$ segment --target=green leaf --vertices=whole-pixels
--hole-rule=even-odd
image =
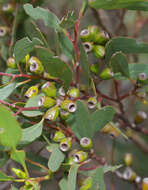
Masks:
[[[63,161],[64,161],[65,155],[60,151],[58,147],[56,148],[55,148],[51,154],[50,159],[49,157],[48,165],[49,169],[53,172],[57,171],[60,167]]]
[[[30,39],[32,40],[33,38],[37,38],[41,40],[43,42],[44,46],[44,47],[49,48],[48,44],[44,36],[41,32],[39,28],[38,28],[34,22],[29,19],[30,20],[25,21],[25,26],[26,32]]]
[[[59,29],[59,19],[55,16],[57,15],[55,15],[47,9],[41,8],[42,7],[32,8],[34,7],[30,4],[25,4],[24,7],[25,12],[31,17],[36,20],[41,19],[43,20],[46,26],[51,27],[57,29]]]
[[[74,48],[73,44],[70,39],[66,36],[64,32],[63,33],[62,31],[58,33],[59,40],[60,46],[60,48],[63,54],[64,54],[71,60],[75,59],[74,58]]]
[[[59,147],[60,146],[56,143],[53,143],[46,147],[46,148],[49,152],[51,152],[55,149]]]
[[[9,157],[8,153],[4,151],[0,151],[0,168],[2,168],[9,159]]]
[[[132,63],[133,64],[129,64],[130,76],[131,79],[137,80],[139,74],[144,72],[148,77],[148,64],[144,64]]]
[[[2,105],[0,105],[0,142],[3,146],[7,146],[13,148],[15,148],[18,143],[20,140],[22,135],[22,131],[19,124],[16,120],[16,119],[8,109],[8,108]]]
[[[13,150],[11,153],[11,159],[17,162],[22,165],[25,171],[27,170],[25,160],[26,155],[24,151],[25,150]]]
[[[110,1],[106,0],[89,0],[89,5],[94,8],[99,9],[99,8],[106,9],[112,9],[127,8],[127,10],[129,6],[129,10],[131,6],[134,7],[136,3],[137,6],[140,2],[141,3],[146,1],[138,0],[108,0]]]
[[[103,169],[104,173],[110,172],[108,171],[114,172],[118,169],[124,166],[120,165],[116,165],[114,166],[104,166]]]
[[[4,100],[9,97],[14,90],[19,86],[19,82],[18,84],[16,83],[11,83],[3,87],[0,87],[0,100]]]
[[[25,106],[25,108],[30,107],[38,107],[38,102],[41,96],[43,96],[42,92],[41,94],[38,95],[33,97],[28,100]],[[28,117],[33,117],[43,115],[44,113],[39,110],[33,110],[29,111],[25,111],[21,112],[24,113],[22,114]]]
[[[76,21],[76,16],[74,11],[69,11],[66,16],[63,17],[60,22],[60,25],[62,28],[69,29],[74,27],[75,19]]]
[[[106,50],[105,59],[107,64],[109,65],[110,60],[113,54],[119,51],[122,51],[124,53],[130,53],[134,54],[143,53],[148,53],[148,44],[147,44],[143,42],[137,41],[136,39],[125,37],[115,37],[117,38],[112,38],[106,45]]]
[[[41,136],[42,132],[43,124],[43,120],[40,121],[40,122],[32,126],[22,130],[22,136],[21,140],[19,144],[28,144],[32,142],[36,139]]]
[[[90,113],[89,113],[87,108],[84,104],[83,102],[78,100],[77,103],[77,108],[76,112],[69,117],[67,121],[67,122],[70,126],[75,135],[79,138],[79,139],[83,137],[87,137],[92,138],[94,134],[92,127],[92,124],[90,118]]]
[[[148,11],[148,2],[139,2],[135,3],[133,6],[133,4],[128,6],[127,8],[126,6],[127,9],[132,10],[137,10]]]
[[[6,175],[2,172],[0,170],[0,181],[12,181],[14,178]]]
[[[68,89],[69,86],[72,80],[72,72],[68,64],[67,64],[58,58],[56,57],[52,57],[52,56],[48,50],[48,49],[40,47],[36,47],[36,50],[38,57],[44,65],[45,68],[48,73],[52,75],[50,76],[56,77],[64,81],[65,88]]]
[[[16,42],[14,49],[14,54],[16,62],[19,63],[19,61],[23,60],[24,57],[29,53],[34,50],[35,45],[42,45],[41,41],[39,39],[35,38],[32,39],[32,41],[27,37],[25,37],[20,40]]]
[[[111,66],[114,73],[119,73],[119,72],[124,76],[129,78],[129,72],[128,61],[125,55],[121,52],[118,52],[114,54],[113,55],[111,59]]]
[[[86,85],[89,85],[90,79],[90,74],[89,67],[88,58],[86,53],[84,49],[82,44],[80,44],[80,66],[81,66],[83,70],[82,71],[84,72],[84,76]]]
[[[60,190],[66,190],[67,188],[67,181],[65,177],[61,179],[59,183]]]
[[[74,133],[79,139],[83,137],[87,137],[91,138],[93,137],[95,132],[101,130],[101,128],[109,122],[112,121],[115,112],[114,110],[111,106],[107,106],[94,112],[90,115],[87,108],[84,104],[83,102],[78,100],[77,103],[77,108],[76,112],[69,117],[66,121],[71,128]]]
[[[90,190],[97,190],[99,186],[99,190],[106,190],[104,182],[104,173],[103,168],[99,166],[95,171],[95,172],[92,177],[92,188],[91,186]]]
[[[67,190],[76,190],[76,184],[77,174],[79,166],[78,164],[73,164],[75,165],[72,165],[69,171],[67,185]]]
[[[93,133],[97,132],[95,131],[100,131],[108,122],[112,121],[113,117],[115,113],[115,110],[110,106],[107,106],[103,107],[103,108],[96,111],[91,114],[91,121],[93,124]]]

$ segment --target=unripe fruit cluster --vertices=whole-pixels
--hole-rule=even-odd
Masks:
[[[102,31],[96,26],[88,26],[88,28],[81,31],[80,36],[80,37],[83,42],[84,47],[86,52],[89,53],[89,52],[93,52],[96,57],[100,59],[104,57],[105,53],[105,48],[104,46],[109,39],[109,35],[104,31]]]

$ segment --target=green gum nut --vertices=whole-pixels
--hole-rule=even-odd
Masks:
[[[148,84],[148,79],[146,73],[142,72],[144,73],[139,73],[137,80],[138,83],[143,84]]]
[[[38,102],[38,106],[41,107],[49,108],[55,105],[56,103],[56,101],[50,97],[42,96],[41,96]]]
[[[46,82],[46,83],[42,85],[41,90],[46,96],[53,97],[55,98],[57,94],[57,90],[53,82]]]
[[[135,116],[134,121],[136,124],[140,124],[141,123],[145,120],[147,119],[147,114],[143,111],[138,111],[136,115]]]
[[[123,173],[123,179],[130,181],[134,181],[136,178],[136,172],[133,171],[130,167],[126,167]]]
[[[81,185],[80,190],[89,190],[92,186],[92,177],[90,177],[86,178],[82,183],[82,187]]]
[[[83,29],[80,33],[80,37],[83,42],[87,42],[91,41],[91,35],[89,30],[87,29]]]
[[[65,91],[63,87],[61,87],[58,89],[58,93],[59,95],[64,97],[66,95]]]
[[[71,140],[73,140],[69,137],[67,138],[62,139],[59,146],[61,151],[66,152],[70,150],[71,146]]]
[[[29,59],[28,63],[30,72],[31,72],[35,74],[39,74],[39,75],[43,73],[44,69],[43,65],[39,59],[33,56]]]
[[[92,40],[93,40],[95,35],[100,31],[98,27],[99,26],[94,25],[90,25],[89,27],[88,25],[88,32],[89,30],[91,37],[92,35]]]
[[[95,56],[100,59],[104,57],[105,55],[105,47],[101,45],[94,45],[93,49],[94,53]]]
[[[64,132],[63,134],[61,131],[56,131],[55,133],[51,135],[52,140],[55,142],[59,142],[63,139],[65,138]]]
[[[105,45],[108,40],[109,40],[109,36],[107,32],[103,31],[99,31],[101,32],[96,33],[94,37],[94,43],[102,45]]]
[[[69,119],[68,118],[70,115],[70,113],[64,110],[60,110],[60,118],[63,120]]]
[[[97,105],[97,101],[96,97],[90,97],[87,102],[88,108],[90,109],[94,109]]]
[[[14,6],[10,3],[5,3],[7,4],[3,4],[2,9],[3,12],[6,13],[13,13],[14,9]]]
[[[26,173],[22,171],[21,170],[16,168],[12,168],[12,170],[16,175],[18,177],[24,179],[28,178],[27,177]]]
[[[0,37],[4,37],[8,32],[8,27],[4,26],[0,26]]]
[[[68,96],[70,96],[72,98],[78,98],[80,96],[80,92],[78,88],[70,88],[72,89],[68,90],[68,94],[67,92]]]
[[[17,67],[17,65],[14,58],[12,57],[10,57],[7,61],[7,65],[9,68],[16,69]]]
[[[61,109],[63,109],[64,110],[72,113],[76,111],[77,107],[76,103],[71,100],[67,99],[61,102]]]
[[[86,53],[88,53],[92,51],[93,49],[93,43],[91,42],[84,42],[83,45],[84,48]]]
[[[104,80],[108,80],[112,78],[113,78],[114,74],[110,68],[107,68],[105,69],[101,72],[99,76],[100,78],[100,79]]]
[[[48,110],[47,111],[45,114],[44,118],[50,121],[56,121],[57,118],[59,114],[59,107],[55,106],[56,107],[53,107]]]
[[[24,96],[27,98],[31,98],[37,95],[38,93],[38,86],[37,85],[35,86],[31,86],[26,92]]]
[[[90,150],[91,149],[93,144],[91,139],[87,137],[84,137],[80,139],[80,146],[85,150]]]
[[[90,71],[96,75],[98,74],[99,70],[99,64],[91,64],[90,67]]]
[[[27,64],[28,60],[29,62],[30,55],[28,54],[24,57],[25,58],[21,60],[21,63]]]
[[[80,163],[86,160],[88,155],[87,154],[87,153],[83,151],[80,151],[76,152],[73,156],[74,162],[76,163]]]
[[[126,153],[124,157],[124,162],[126,166],[128,166],[132,165],[133,161],[133,155],[130,153]]]

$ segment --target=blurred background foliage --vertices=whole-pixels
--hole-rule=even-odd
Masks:
[[[101,28],[105,29],[109,32],[112,37],[117,36],[123,36],[136,37],[137,41],[141,40],[148,43],[148,13],[146,12],[118,10],[113,10],[109,11],[101,10],[96,11],[96,10],[89,8],[82,19],[80,27],[81,30],[88,27],[90,25],[97,25]],[[134,159],[133,168],[139,176],[144,177],[148,177],[148,153],[146,153],[135,143],[131,141],[126,141],[123,137],[119,137],[115,139],[107,135],[103,135],[97,132],[94,139],[95,145],[95,150],[101,155],[106,158],[109,163],[114,165],[123,163],[123,158],[125,153],[129,152],[133,154]],[[1,51],[0,62],[0,71],[5,71],[6,67],[6,61],[9,55],[8,54],[8,46],[12,37],[12,33],[13,21],[18,23],[15,36],[15,41],[20,39],[28,35],[29,26],[27,23],[30,19],[24,12],[23,8],[20,8],[18,14],[19,15],[16,22],[13,17],[14,16],[6,15],[8,22],[5,21],[0,12],[0,25],[9,27],[10,32],[8,34],[5,38],[0,37],[0,47]],[[81,0],[61,0],[63,1],[56,0],[39,0],[34,3],[34,6],[39,5],[45,8],[49,9],[57,15],[60,19],[70,11],[74,11],[74,12],[78,18],[79,8],[80,10]],[[130,97],[124,101],[124,105],[126,109],[126,114],[131,122],[137,111],[144,110],[148,115],[148,105],[143,104],[134,98]],[[105,178],[108,190],[111,190],[112,184],[114,184],[114,190],[123,190],[127,188],[129,190],[133,190],[137,188],[134,185],[134,184],[126,182],[118,178],[112,174],[107,174]],[[42,21],[38,21],[37,25],[43,33],[47,40],[52,50],[54,51],[58,48],[57,37],[53,30],[45,27]],[[143,63],[147,63],[148,59],[148,54],[141,54],[137,55],[128,56],[129,62]],[[111,81],[106,81],[99,86],[99,87],[104,93],[114,97],[113,89],[113,85]],[[52,181],[49,185],[46,181],[42,187],[43,190],[49,189],[51,187],[57,190],[56,181]],[[121,81],[121,92],[125,93],[130,88],[130,84],[126,81]],[[148,136],[138,134],[140,138],[145,142],[142,143],[148,143]],[[148,119],[138,127],[143,127],[148,129]],[[36,143],[28,146],[28,150],[35,151]],[[93,56],[89,56],[89,63],[91,64],[97,61]],[[1,182],[0,189],[7,190],[7,186],[3,186]],[[9,2],[9,0],[0,0],[0,4]],[[41,152],[43,157],[47,157],[46,152]],[[119,26],[121,23],[121,18],[124,19],[119,31]],[[25,3],[31,1],[24,0]],[[72,29],[71,32],[72,35]]]

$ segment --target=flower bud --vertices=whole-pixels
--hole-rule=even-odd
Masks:
[[[59,142],[63,139],[65,138],[64,132],[63,134],[61,131],[57,131],[53,134],[55,135],[51,135],[53,136],[51,137],[54,142]]]
[[[13,4],[9,3],[5,3],[7,4],[3,4],[2,9],[3,12],[6,13],[13,13],[14,9],[14,8]]]
[[[80,37],[83,42],[89,42],[91,39],[90,31],[87,29],[85,29],[80,32]]]
[[[93,49],[93,43],[89,42],[84,42],[83,45],[86,53],[88,53],[92,51]]]
[[[76,103],[71,100],[67,99],[61,102],[61,109],[65,110],[66,111],[71,112],[71,113],[76,111],[77,107]]]
[[[47,111],[45,114],[44,118],[50,121],[56,121],[57,118],[59,114],[59,107],[55,106],[56,107],[53,107],[48,110]]]
[[[96,75],[98,74],[99,70],[99,65],[97,64],[91,64],[90,67],[90,71]]]
[[[143,111],[139,111],[135,116],[134,120],[136,124],[140,124],[141,123],[145,120],[147,119],[147,114]]]
[[[106,133],[104,134],[109,134],[114,137],[118,137],[120,134],[120,133],[114,126],[112,122],[110,122],[104,126],[101,130],[101,132]]]
[[[42,85],[41,90],[46,96],[52,97],[56,97],[57,91],[55,86],[53,82],[46,82],[46,83]]]
[[[148,178],[143,178],[142,185],[142,190],[148,190]]]
[[[38,86],[37,85],[35,86],[31,86],[26,92],[24,96],[27,98],[31,98],[37,95],[38,93]]]
[[[18,177],[23,179],[27,178],[27,177],[26,173],[21,170],[16,168],[12,168],[12,170],[17,176]]]
[[[9,68],[16,69],[17,67],[17,65],[14,58],[12,57],[10,57],[7,61],[7,65]]]
[[[95,56],[99,59],[103,58],[105,55],[105,47],[101,45],[94,45],[93,49],[94,53]]]
[[[78,88],[70,88],[72,89],[68,90],[68,94],[67,92],[68,96],[70,96],[72,98],[78,98],[80,94],[80,92]]]
[[[56,101],[50,97],[42,96],[41,96],[38,102],[38,106],[41,107],[49,108],[55,105],[56,103]]]
[[[97,99],[94,97],[90,97],[87,102],[88,108],[90,109],[94,109],[96,107],[97,103]]]
[[[80,190],[89,190],[92,186],[92,177],[90,177],[86,178],[82,183],[82,187],[81,185]]]
[[[91,149],[93,144],[91,139],[87,137],[84,137],[80,139],[80,146],[85,150],[90,150]]]
[[[114,75],[111,69],[109,68],[107,68],[103,70],[99,76],[101,78],[99,79],[106,80],[113,78]]]
[[[68,117],[70,116],[70,113],[64,110],[60,110],[60,115],[61,119],[65,120],[69,118]]]
[[[66,152],[70,150],[71,146],[71,138],[70,137],[62,139],[59,146],[60,146],[60,150],[64,152]]]
[[[127,167],[124,172],[123,175],[123,179],[130,181],[134,181],[136,178],[136,173],[129,167]]]
[[[4,26],[0,26],[0,37],[4,37],[8,32],[8,27]]]
[[[41,63],[39,59],[33,56],[29,59],[28,63],[29,67],[29,68],[32,73],[38,74],[42,74],[44,70],[43,64]]]
[[[128,166],[132,165],[133,161],[133,155],[130,153],[126,153],[124,157],[124,161],[126,166]]]
[[[80,151],[76,152],[73,156],[74,160],[76,163],[80,163],[86,160],[88,155],[87,154],[87,153],[83,151]]]

